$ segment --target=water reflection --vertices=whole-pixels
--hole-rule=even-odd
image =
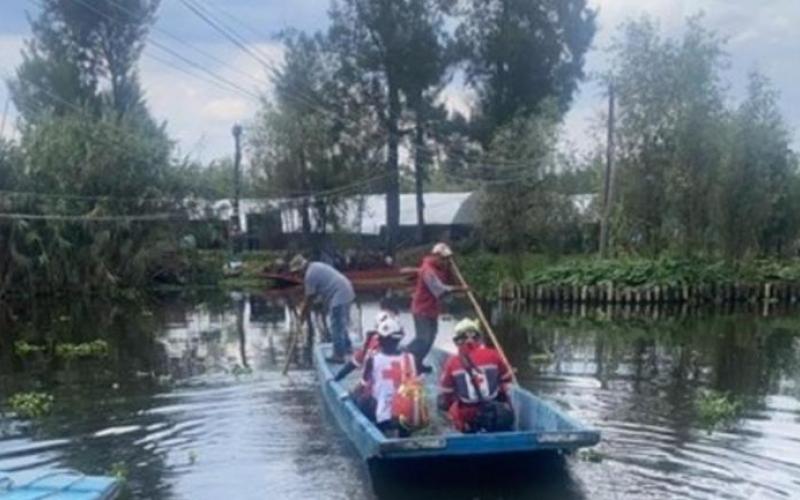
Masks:
[[[115,463],[128,469],[130,495],[136,498],[263,498],[266,494],[282,498],[372,498],[367,470],[321,404],[315,378],[302,355],[288,378],[281,376],[291,326],[285,297],[217,293],[203,296],[162,295],[145,303],[86,301],[27,304],[0,312],[0,390],[3,396],[22,390],[48,390],[56,395],[55,415],[33,426],[7,417],[0,422],[0,469],[30,474],[42,467],[107,474]],[[398,482],[395,475],[380,474],[374,483],[382,498],[543,498],[562,499],[675,498],[788,498],[800,496],[800,324],[791,314],[765,318],[751,311],[713,314],[687,310],[496,310],[493,318],[522,383],[603,432],[600,464],[573,457],[557,464],[519,462],[486,468],[467,464],[427,479],[418,474]],[[13,354],[16,340],[47,346],[63,341],[80,342],[100,338],[110,342],[109,359],[66,362],[44,355],[20,357]],[[744,408],[733,427],[709,434],[698,422],[696,396],[707,388],[731,394]],[[469,312],[468,305],[455,303],[442,321],[437,345],[446,346],[453,322]],[[369,325],[377,309],[377,297],[363,296],[353,315]],[[398,298],[402,321],[409,330],[412,324],[406,298]],[[522,480],[510,474],[515,467],[522,469]]]
[[[616,311],[500,311],[495,312],[504,340],[519,370],[520,381],[535,391],[558,402],[576,416],[599,427],[604,436],[600,451],[606,457],[601,467],[587,468],[587,474],[598,477],[591,496],[637,498],[783,498],[800,496],[800,405],[797,388],[800,380],[800,322],[790,316],[765,318],[750,314],[704,315],[679,310],[669,314],[633,314]],[[731,396],[744,409],[732,429],[708,434],[698,421],[697,394],[709,388]]]

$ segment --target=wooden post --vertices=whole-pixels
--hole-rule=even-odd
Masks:
[[[604,179],[603,202],[603,209],[601,222],[600,243],[599,254],[601,258],[607,257],[608,253],[609,227],[609,221],[611,209],[612,193],[612,184],[614,153],[615,144],[614,137],[615,118],[614,114],[615,108],[615,92],[613,84],[609,84],[609,101],[608,120],[607,141],[606,164]]]
[[[239,124],[235,124],[232,131],[235,141],[234,174],[233,226],[233,235],[234,239],[233,243],[234,253],[238,253],[241,242],[240,238],[242,229],[240,221],[240,207],[241,185],[241,140],[242,128]]]

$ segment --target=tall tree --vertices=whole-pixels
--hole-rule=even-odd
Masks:
[[[13,97],[22,116],[18,172],[14,189],[46,193],[41,195],[11,197],[14,212],[34,215],[20,220],[0,221],[0,259],[9,263],[0,272],[0,294],[9,289],[30,293],[101,289],[147,284],[168,259],[173,263],[178,240],[174,225],[159,220],[181,208],[184,195],[178,169],[171,163],[172,142],[151,117],[143,101],[136,76],[136,64],[157,4],[156,0],[125,1],[43,0],[39,16],[31,20],[33,36],[27,43],[23,61],[10,85]],[[137,218],[147,219],[147,223],[133,223]]]
[[[433,4],[419,0],[343,0],[333,3],[331,11],[332,23],[329,34],[329,40],[342,61],[344,71],[361,82],[360,88],[365,91],[363,99],[372,104],[386,134],[386,166],[387,248],[390,253],[394,251],[399,228],[400,196],[399,150],[403,133],[401,126],[404,110],[409,105],[402,92],[406,91],[419,95],[427,86],[418,83],[412,84],[414,80],[430,79],[427,75],[432,74],[428,68],[421,70],[426,76],[411,77],[411,73],[418,71],[414,64],[422,54],[427,67],[429,59],[423,53],[434,48],[429,46],[420,54],[420,40],[436,40],[436,21],[430,9]]]
[[[653,21],[645,19],[624,24],[619,40],[612,47],[613,67],[611,76],[618,98],[617,145],[619,201],[615,231],[619,233],[619,240],[643,250],[659,252],[670,246],[688,252],[709,249],[713,242],[713,235],[710,231],[712,187],[723,161],[726,113],[720,73],[725,61],[720,41],[716,35],[703,27],[699,18],[692,18],[682,39],[663,39]]]
[[[408,7],[410,15],[405,18],[409,24],[401,29],[407,34],[410,53],[415,56],[405,60],[405,67],[402,76],[402,87],[409,106],[414,115],[414,167],[417,219],[417,239],[419,244],[424,241],[424,184],[431,158],[430,152],[432,148],[427,142],[431,135],[429,129],[433,122],[446,120],[445,111],[436,102],[447,81],[448,70],[456,60],[453,44],[444,27],[444,18],[452,7],[448,0],[409,0]]]
[[[328,227],[338,222],[337,211],[345,197],[354,193],[346,187],[356,179],[361,178],[365,165],[369,164],[369,153],[364,146],[358,124],[363,123],[347,98],[338,99],[342,89],[333,77],[337,64],[323,49],[325,41],[321,34],[312,36],[291,32],[284,35],[286,49],[285,64],[277,77],[273,100],[265,100],[250,137],[253,166],[262,178],[262,193],[293,199],[300,215],[302,230],[311,243],[312,232],[324,233]],[[318,191],[335,191],[331,194],[313,195]]]
[[[746,99],[732,115],[725,167],[717,184],[716,210],[718,218],[715,225],[718,229],[722,251],[729,257],[736,258],[749,254],[766,253],[780,254],[796,236],[798,231],[797,217],[799,212],[797,158],[790,148],[790,134],[778,107],[778,95],[764,76],[754,71],[750,76]]]
[[[74,111],[74,107],[81,107],[98,114],[106,102],[119,116],[133,111],[146,116],[136,69],[136,64],[144,46],[147,33],[154,20],[160,0],[43,0],[40,15],[31,21],[33,38],[29,40],[23,53],[23,61],[11,86],[13,101],[25,120],[32,120],[46,112],[61,115]]]
[[[583,76],[584,55],[589,48],[595,32],[595,11],[587,7],[587,0],[467,0],[464,18],[458,29],[458,36],[467,57],[466,71],[469,83],[478,91],[480,103],[477,125],[478,137],[487,145],[494,130],[512,120],[516,115],[536,113],[545,98],[555,98],[561,112],[566,111],[579,81]]]

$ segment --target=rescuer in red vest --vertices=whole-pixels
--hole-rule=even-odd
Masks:
[[[393,410],[393,402],[399,389],[405,381],[416,378],[415,364],[412,354],[399,350],[399,345],[404,335],[402,327],[394,317],[387,317],[376,327],[379,349],[365,360],[360,388],[355,391],[363,395],[356,401],[363,412],[374,422],[380,430],[389,435],[409,436],[408,430],[402,427]]]
[[[413,315],[415,331],[415,337],[406,349],[414,355],[419,373],[429,373],[433,370],[422,363],[430,350],[438,331],[438,317],[441,312],[440,300],[448,293],[466,291],[466,287],[446,284],[450,277],[450,259],[454,253],[446,243],[437,243],[433,248],[430,254],[424,257],[419,269],[415,289],[412,297],[411,310]]]
[[[458,352],[446,361],[441,374],[438,405],[442,411],[446,411],[456,430],[467,433],[509,431],[514,425],[514,414],[511,406],[510,389],[512,379],[511,370],[496,350],[485,345],[480,334],[480,325],[473,320],[465,319],[456,324],[454,338]]]

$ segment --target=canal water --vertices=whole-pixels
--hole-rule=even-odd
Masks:
[[[440,481],[404,482],[371,476],[321,403],[317,382],[302,347],[288,377],[280,375],[287,347],[290,319],[284,298],[219,293],[193,296],[161,296],[142,303],[104,301],[26,304],[0,310],[0,402],[16,392],[41,391],[54,395],[52,415],[33,422],[16,417],[6,405],[0,418],[0,470],[20,483],[48,471],[77,471],[88,474],[118,474],[126,477],[126,497],[150,499],[318,499],[423,498],[511,499],[519,498],[596,499],[730,498],[735,499],[800,498],[800,324],[795,311],[781,311],[765,317],[762,310],[732,312],[652,309],[527,310],[496,306],[491,313],[522,384],[603,433],[595,453],[581,453],[554,464],[521,464],[531,472],[509,480],[502,470],[459,474]],[[19,341],[50,348],[58,342],[86,343],[99,338],[109,342],[108,357],[67,360],[36,352],[18,356]],[[733,408],[730,418],[713,428],[704,417],[705,394],[727,398]],[[454,321],[468,312],[465,304],[453,303],[442,322],[439,343],[445,347]],[[372,323],[378,296],[362,296],[352,319]],[[411,318],[404,310],[401,320],[410,330]],[[400,297],[397,304],[407,309],[407,299]]]

